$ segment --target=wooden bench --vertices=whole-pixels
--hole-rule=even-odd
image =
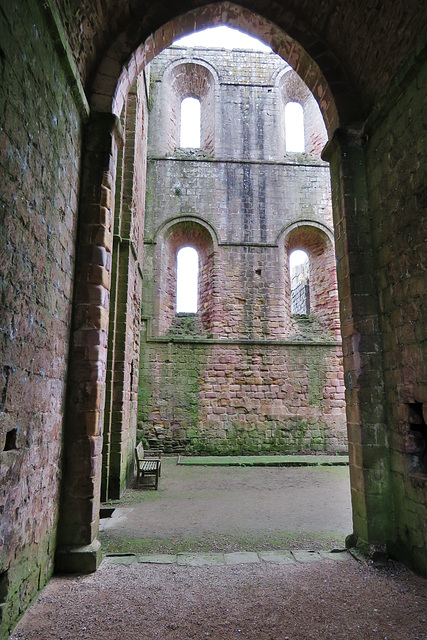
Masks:
[[[135,456],[137,468],[137,485],[139,488],[141,478],[148,476],[154,476],[155,480],[154,486],[157,491],[158,487],[158,482],[161,475],[161,450],[145,450],[141,441],[135,448]]]

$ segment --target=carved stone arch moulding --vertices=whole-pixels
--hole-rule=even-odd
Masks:
[[[264,41],[293,68],[309,88],[319,105],[330,138],[340,123],[360,119],[361,108],[359,99],[351,85],[347,81],[345,73],[334,53],[312,33],[310,38],[310,28],[295,16],[289,23],[289,33],[285,32],[286,25],[280,26],[273,21],[273,7],[263,8],[270,19],[237,4],[228,1],[205,5],[181,15],[173,16],[170,11],[162,14],[170,18],[161,26],[161,4],[154,10],[160,14],[152,17],[141,16],[140,26],[136,19],[118,35],[103,58],[95,75],[90,98],[91,108],[96,111],[108,111],[120,115],[126,96],[136,77],[154,57],[178,38],[194,31],[213,26],[226,25],[240,29]],[[327,80],[329,75],[340,91],[334,96]],[[323,73],[321,67],[325,59],[328,63]],[[299,43],[299,39],[303,40],[306,47]]]
[[[306,227],[316,229],[322,234],[327,237],[329,241],[333,244],[334,242],[334,234],[332,228],[320,222],[308,219],[302,219],[291,223],[283,227],[277,236],[276,241],[279,246],[286,243],[290,235],[297,229]]]

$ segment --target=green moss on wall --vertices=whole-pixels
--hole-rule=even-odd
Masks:
[[[344,419],[340,434],[326,419],[323,409],[326,383],[328,379],[327,355],[318,348],[307,346],[294,348],[289,368],[292,378],[288,380],[283,372],[283,356],[276,351],[261,356],[251,345],[218,352],[218,345],[208,343],[177,341],[170,342],[148,343],[144,345],[141,360],[139,421],[143,436],[149,446],[162,448],[167,453],[205,454],[228,455],[234,454],[335,452],[346,450]],[[179,320],[180,330],[193,329],[194,318],[184,318]],[[271,378],[275,366],[284,382],[266,384]],[[289,390],[287,394],[283,394],[282,387]]]
[[[47,534],[38,543],[26,548],[8,570],[0,574],[0,638],[7,638],[15,625],[42,588],[47,584],[53,573],[53,556],[55,549],[55,537]]]

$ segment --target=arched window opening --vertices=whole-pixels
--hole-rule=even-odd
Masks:
[[[306,252],[301,250],[296,250],[291,253],[289,261],[290,266],[291,288],[291,313],[295,315],[309,315],[310,309],[309,257]]]
[[[180,148],[200,148],[201,144],[201,103],[197,98],[191,97],[187,97],[181,101],[181,121],[180,144]]]
[[[303,107],[298,102],[288,102],[285,107],[285,138],[286,152],[305,152],[304,133],[304,114]]]
[[[176,313],[196,313],[198,306],[198,266],[199,258],[198,253],[193,247],[184,247],[177,252],[177,280]]]

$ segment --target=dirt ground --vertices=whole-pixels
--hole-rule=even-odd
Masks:
[[[105,558],[96,574],[86,576],[56,576],[48,585],[17,626],[10,640],[237,640],[427,640],[427,582],[392,561],[379,566],[359,563],[347,553],[333,554],[334,559],[322,557],[320,552],[313,561],[283,563],[259,561],[250,564],[182,565],[176,560],[169,564],[149,564],[138,562],[135,556]],[[111,519],[104,520],[103,548],[117,551],[178,553],[185,552],[256,550],[268,556],[262,549],[329,549],[342,544],[345,535],[351,531],[348,473],[347,468],[283,469],[256,468],[228,469],[175,467],[173,461],[166,461],[159,491],[129,490]]]
[[[300,548],[327,549],[343,547],[345,538],[352,530],[348,467],[301,467],[297,468],[239,467],[189,467],[176,465],[175,459],[165,459],[163,464],[159,490],[128,490],[119,505],[120,513],[105,523],[105,528],[100,537],[105,551],[134,552],[221,551]]]

